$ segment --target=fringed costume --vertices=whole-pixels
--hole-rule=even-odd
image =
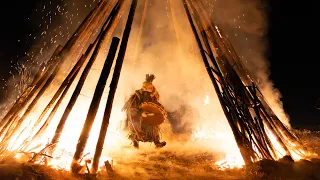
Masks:
[[[163,107],[159,102],[159,94],[154,86],[151,82],[155,79],[154,75],[146,74],[146,80],[143,84],[141,89],[135,91],[135,92],[124,105],[123,109],[127,114],[127,126],[129,130],[129,137],[132,141],[134,145],[137,149],[139,145],[139,141],[144,142],[153,142],[158,147],[162,147],[166,145],[166,142],[160,142],[160,124],[165,120],[167,115]]]

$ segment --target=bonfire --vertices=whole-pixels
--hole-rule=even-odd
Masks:
[[[139,49],[135,49],[133,55],[127,50],[138,3],[138,0],[102,0],[87,16],[64,46],[58,45],[50,58],[42,63],[30,82],[22,83],[25,87],[15,102],[0,121],[0,147],[2,162],[0,169],[2,177],[51,178],[57,179],[70,178],[136,178],[147,174],[148,178],[159,177],[149,172],[156,172],[165,178],[180,179],[189,167],[196,171],[189,177],[198,179],[207,178],[207,173],[212,173],[208,178],[228,179],[232,174],[244,178],[266,178],[264,168],[272,167],[287,172],[293,169],[301,174],[299,166],[317,168],[317,155],[300,140],[288,124],[280,120],[261,91],[257,76],[245,67],[224,32],[212,21],[202,1],[182,0],[177,8],[177,2],[170,2],[173,22],[179,50],[179,57],[183,57],[183,49],[174,9],[182,8],[189,28],[188,36],[192,36],[200,61],[201,73],[206,72],[209,78],[203,82],[208,94],[203,94],[204,90],[198,89],[201,96],[191,100],[199,107],[208,108],[207,115],[220,114],[224,122],[212,119],[190,131],[181,123],[184,118],[200,119],[206,116],[200,113],[200,117],[184,104],[177,110],[171,111],[162,106],[166,120],[161,129],[172,129],[161,134],[167,139],[168,145],[158,150],[144,143],[137,149],[132,147],[125,128],[126,114],[121,110],[124,103],[130,96],[132,92],[128,85],[132,81],[138,81],[125,71],[130,68],[138,70],[139,63],[136,63]],[[148,0],[145,0],[137,39],[134,47],[139,47],[143,27],[148,7]],[[213,148],[220,148],[223,155],[220,160],[209,151]],[[308,178],[320,177],[315,171],[309,171]],[[94,72],[94,67],[102,67],[99,73]],[[181,94],[182,98],[189,98],[188,93]],[[191,63],[194,59],[189,57],[185,60]],[[216,112],[213,108],[217,105],[221,108]],[[131,61],[131,66],[125,66],[127,61]],[[160,82],[165,83],[159,72]],[[120,20],[124,21],[126,26],[121,26]],[[163,86],[161,95],[166,93]],[[218,176],[212,172],[222,172]],[[189,133],[179,134],[182,130]],[[28,78],[32,75],[24,72]],[[140,73],[141,78],[147,73]],[[295,161],[301,164],[295,166]],[[46,171],[53,171],[49,175]],[[130,57],[125,56],[129,52]]]

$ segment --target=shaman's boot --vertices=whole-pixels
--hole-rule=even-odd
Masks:
[[[161,137],[157,136],[154,141],[154,143],[156,147],[156,148],[160,148],[165,146],[166,144],[166,142],[165,141],[161,142],[160,143],[160,138]]]
[[[139,149],[139,142],[135,140],[133,140],[133,146],[137,149]]]
[[[138,149],[139,147],[139,141],[136,140],[135,135],[131,134],[130,136],[129,134],[129,138],[132,142],[134,147]]]

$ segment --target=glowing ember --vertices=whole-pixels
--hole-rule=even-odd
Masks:
[[[235,156],[227,155],[225,159],[215,162],[215,165],[217,165],[219,170],[224,170],[228,169],[241,168],[244,166],[244,162],[240,154],[240,158],[239,156]]]
[[[209,97],[210,96],[206,95],[204,100],[204,104],[207,105],[209,104]]]
[[[203,143],[207,142],[211,145],[213,149],[221,149],[221,152],[223,152],[227,154],[225,158],[216,162],[215,163],[215,167],[216,165],[219,170],[231,169],[236,168],[242,168],[244,164],[244,162],[239,150],[236,145],[236,144],[231,143],[230,138],[233,138],[232,133],[225,131],[227,132],[219,132],[210,128],[208,129],[204,128],[194,132],[192,137],[191,140],[194,141],[200,141]],[[227,145],[226,142],[230,142]]]

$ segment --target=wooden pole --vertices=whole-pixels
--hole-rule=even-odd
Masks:
[[[270,140],[269,140],[265,131],[262,123],[260,123],[254,122],[254,119],[250,118],[252,119],[248,121],[249,124],[247,125],[249,129],[248,129],[250,134],[251,130],[253,134],[251,135],[255,136],[255,140],[257,145],[260,150],[261,153],[264,153],[266,158],[270,159],[270,153],[267,146],[269,146],[271,152],[275,152],[272,149],[272,145],[270,144]],[[222,43],[226,44],[225,43],[224,39],[224,34],[220,31],[220,34],[223,36],[218,39],[221,39],[220,45]],[[223,45],[222,49],[223,48],[227,48],[230,49],[230,41],[228,45]],[[257,115],[257,111],[255,111],[258,119],[260,118],[259,112]],[[205,24],[205,23],[209,24],[209,22],[204,22],[202,19],[201,22]],[[226,53],[230,52],[231,53],[235,53],[234,51],[232,52],[229,49],[228,52],[224,52]],[[198,13],[198,11],[197,13],[194,7],[193,8],[196,14]],[[200,18],[201,19],[199,15],[197,15],[199,19]],[[286,149],[287,148],[283,146],[284,144],[281,145]],[[197,3],[193,3],[197,5],[199,4]],[[228,61],[224,63],[229,63]],[[216,39],[212,39],[213,41]],[[240,69],[243,67],[239,67]],[[207,18],[209,17],[204,16]],[[209,21],[208,18],[207,21]],[[234,55],[233,58],[235,58]],[[262,120],[257,120],[260,121]],[[261,125],[262,127],[259,126]],[[270,129],[273,130],[275,129]]]
[[[55,115],[55,114],[63,100],[69,89],[73,82],[80,70],[81,69],[77,69],[76,73],[72,77],[70,81],[59,98],[57,102],[46,119],[45,121],[40,128],[32,138],[25,146],[24,144],[24,149],[25,149],[33,142],[38,138],[39,138],[49,125]],[[83,59],[87,59],[87,55],[84,55],[80,58]]]
[[[116,6],[113,8],[116,10],[111,12],[105,24],[108,24],[105,30],[100,32],[102,33],[100,38],[98,39],[97,46],[94,50],[81,76],[69,102],[60,120],[55,132],[53,139],[51,140],[51,144],[52,144],[56,144],[60,138],[62,132],[67,119],[80,93],[82,88],[91,68],[97,57],[102,46],[102,43],[106,41],[110,36],[111,35],[114,28],[113,28],[116,24],[113,23],[117,17],[118,18],[120,17],[116,15],[118,15],[120,7]],[[55,147],[54,145],[52,147],[52,152],[54,151]]]
[[[29,142],[25,142],[22,146],[22,147],[24,150],[33,142],[42,135],[42,134],[46,129],[50,123],[59,107],[67,93],[73,82],[80,70],[81,69],[77,69],[75,73],[71,78],[69,82],[63,91],[61,95],[53,108],[45,122],[43,124],[37,132],[32,138]],[[32,132],[29,134],[32,135]]]
[[[39,125],[37,124],[40,123],[42,119],[51,107],[56,101],[61,94],[69,83],[72,78],[78,71],[78,69],[80,69],[84,63],[88,54],[91,50],[92,48],[92,44],[91,44],[84,56],[81,57],[70,72],[69,73],[67,77],[66,77],[62,83],[59,88],[54,95],[41,114],[38,119],[35,125]]]
[[[222,36],[215,36],[220,42],[216,45],[221,49],[227,48],[226,54],[227,54],[231,53],[233,58],[232,57],[233,62],[237,64],[238,67],[235,68],[239,70],[237,72],[241,74],[241,78],[247,86],[251,85],[251,81],[253,83],[256,78],[253,74],[248,71],[242,64],[231,43],[221,29],[219,29],[219,33],[218,33],[214,23],[210,20],[205,10],[203,3],[199,0],[200,5],[198,4],[201,10],[198,12],[202,12],[203,17],[205,17],[207,23],[211,25],[211,29],[215,34],[219,34]],[[282,122],[277,118],[272,119],[280,126],[278,128],[282,129],[282,131],[287,132],[287,134],[293,142],[299,143],[298,142],[294,137],[291,132],[289,132],[288,128],[284,126]],[[276,117],[276,116],[272,110],[266,102],[263,96],[258,94],[257,95],[267,112],[270,116]],[[212,36],[211,39],[214,43],[214,39]],[[247,78],[249,74],[250,78]],[[256,82],[256,86],[258,86]]]
[[[16,134],[17,134],[20,128],[28,114],[29,114],[36,104],[37,102],[44,92],[44,88],[45,90],[47,88],[49,84],[47,83],[51,76],[54,72],[50,71],[47,71],[48,75],[51,75],[48,77],[49,76],[44,76],[44,78],[41,84],[42,85],[35,98],[32,100],[27,109],[23,114],[22,117],[19,117],[19,113],[23,110],[19,109],[16,113],[14,117],[13,115],[9,120],[10,124],[9,128],[7,128],[6,132],[3,137],[1,144],[1,147],[5,149],[7,146],[12,137]],[[57,67],[56,68],[54,71],[56,71]],[[44,85],[42,84],[45,83]]]
[[[101,11],[102,8],[104,3],[104,0],[101,0],[97,5],[86,17],[82,22],[78,28],[76,30],[71,37],[67,42],[64,47],[64,49],[63,54],[67,54],[78,39],[83,36],[83,34],[85,31],[90,25],[93,20],[98,15],[99,11]]]
[[[92,10],[77,29],[69,40],[63,48],[63,51],[59,53],[61,58],[65,58],[65,56],[71,49],[73,45],[74,47],[75,42],[81,37],[84,36],[85,29],[87,29],[90,25],[90,24],[96,16],[98,16],[99,14],[98,14],[101,9],[104,8],[103,3],[105,1],[101,0],[94,10]],[[86,57],[82,56],[83,57],[79,58],[85,60],[87,56]],[[101,16],[103,12],[100,12],[100,15]],[[52,113],[51,113],[48,118],[49,118]],[[89,31],[92,32],[93,30]],[[38,118],[41,119],[41,118],[42,117]],[[90,49],[93,47],[89,48]]]
[[[19,118],[18,122],[14,129],[12,131],[10,135],[3,138],[10,138],[16,134],[25,120],[32,111],[35,108],[38,101],[42,96],[47,89],[51,84],[56,75],[60,69],[62,64],[63,64],[63,61],[60,60],[55,67],[54,71],[50,74],[49,78],[45,81],[45,83],[40,90],[36,96],[30,104],[27,109],[24,113],[21,118]]]
[[[252,124],[254,120],[249,112],[250,111],[246,112],[248,110],[246,106],[241,107],[238,107],[237,103],[231,103],[234,101],[230,101],[228,106],[229,108],[233,109],[234,116],[238,118],[241,118],[235,123],[239,124],[240,128],[239,130],[244,134],[244,137],[242,137],[248,139],[248,142],[247,141],[243,142],[251,148],[252,144],[246,144],[251,141],[249,140],[251,139],[257,147],[262,154],[264,156],[268,158],[272,158],[268,150],[268,147],[264,146],[265,145],[264,141],[260,141],[258,136],[256,136],[256,130],[257,132],[256,124]],[[203,31],[203,40],[205,43],[208,51],[210,52],[209,55],[215,67],[216,71],[220,72],[216,74],[221,75],[222,75],[220,71],[219,70],[219,67],[216,61],[213,57],[213,54],[206,35],[206,32]],[[193,5],[192,2],[188,2],[192,10],[196,20],[198,24],[198,26],[203,26],[207,27],[208,24],[202,20],[199,14]],[[244,90],[245,90],[243,85],[242,84],[240,79],[236,77],[237,75],[232,72],[234,71],[228,73],[230,77],[231,75],[231,79],[235,79],[241,83],[241,84],[238,83],[240,88]],[[225,93],[224,93],[227,99],[225,100],[232,98],[233,97],[228,95],[229,91],[224,90]],[[241,119],[242,116],[246,116],[246,120],[250,124],[245,124]],[[242,114],[241,116],[237,115],[239,113],[235,113],[238,112]],[[235,109],[230,107],[234,106],[237,108]],[[242,109],[240,111],[236,109],[240,109],[238,108]],[[255,138],[254,140],[252,137],[253,135]],[[252,127],[249,125],[253,125]],[[223,77],[220,78],[223,79]],[[242,97],[245,98],[247,97]]]
[[[215,25],[207,14],[205,9],[201,6],[203,6],[203,3],[201,1],[197,1],[197,2],[192,1],[191,3],[190,1],[190,5],[193,9],[197,9],[198,7],[197,13],[198,11],[201,15],[199,17],[200,20],[205,29],[208,34],[209,38],[213,44],[216,56],[217,56],[217,62],[219,63],[220,67],[224,74],[228,74],[227,73],[223,67],[224,61],[223,63],[224,59],[223,57],[226,57],[229,61],[230,62],[232,57],[229,54],[229,53],[224,44],[220,31],[217,30],[217,26]],[[229,64],[233,64],[235,63],[231,63]]]
[[[266,136],[265,132],[263,127],[261,128],[257,128],[258,125],[260,127],[260,124],[253,123],[254,119],[252,118],[250,114],[245,115],[250,117],[248,117],[247,118],[248,124],[244,124],[241,120],[239,121],[240,125],[243,130],[244,131],[248,131],[249,136],[253,136],[256,138],[252,141],[257,141],[254,143],[261,153],[265,155],[262,155],[268,159],[273,159],[269,151],[268,150],[267,143],[264,139]],[[223,76],[218,64],[215,59],[209,43],[208,38],[205,31],[203,29],[202,34],[203,40],[207,49],[210,58],[214,66],[217,73],[216,73],[219,78],[221,83],[223,80]],[[196,15],[199,21],[199,17],[200,19],[198,12],[194,9],[193,13],[194,11],[195,17]],[[242,81],[238,78],[234,77],[231,78],[236,79],[240,82]],[[244,128],[244,126],[248,126],[249,124],[253,126],[251,127]],[[233,74],[233,73],[228,72],[229,76]],[[246,109],[248,107],[243,107]],[[222,83],[221,85],[224,87]],[[250,132],[252,133],[254,134],[250,134]],[[259,135],[256,134],[258,133]]]
[[[82,32],[87,28],[94,17],[94,16],[99,10],[99,8],[102,3],[98,3],[100,4],[95,8],[94,12],[89,14],[88,18],[85,19],[72,36],[68,41],[66,45],[62,48],[57,56],[59,56],[59,59],[61,62],[62,60],[60,59],[64,59],[69,52],[72,46],[74,46],[74,45],[76,41],[79,37]],[[14,112],[14,116],[10,116],[12,117],[6,121],[2,121],[5,122],[6,122],[5,126],[6,127],[1,129],[0,135],[7,130],[11,123],[13,123],[15,118],[23,109],[23,107],[27,105],[27,104],[33,96],[37,91],[37,88],[38,90],[40,85],[41,88],[42,83],[47,80],[42,78],[41,80],[40,78],[41,84],[39,81],[38,84],[39,86],[36,86],[32,92],[29,94],[32,94],[32,96],[28,96],[27,98],[28,99],[23,102],[22,107],[17,108],[12,112]],[[45,73],[48,75],[51,73]],[[52,58],[54,59],[58,59],[58,58]],[[91,18],[89,17],[90,15],[91,17]],[[105,1],[100,1],[103,2]]]
[[[186,0],[182,0],[184,5],[185,10],[190,24],[195,37],[200,51],[201,55],[206,67],[207,71],[216,91],[217,94],[225,114],[232,130],[236,141],[243,158],[246,164],[252,163],[251,162],[251,157],[250,152],[248,152],[247,148],[236,126],[233,121],[233,119],[228,109],[224,99],[220,93],[220,90],[218,85],[212,73],[211,68],[209,64],[207,59],[199,37],[195,26],[192,19],[191,14],[188,8],[188,6]]]
[[[221,47],[223,47],[227,49],[227,53],[232,57],[233,62],[237,64],[238,67],[235,68],[239,70],[237,72],[241,74],[241,78],[247,86],[252,82],[257,79],[257,78],[244,67],[239,57],[233,47],[231,43],[221,29],[219,31],[220,35],[223,37],[219,38],[223,44]],[[275,127],[270,130],[275,131],[277,131],[277,129],[281,129],[281,132],[285,132],[283,134],[279,133],[277,134],[288,137],[289,141],[290,141],[296,144],[300,144],[297,139],[288,129],[277,117],[267,103],[262,95],[258,94],[255,95],[259,97],[260,102],[262,103],[263,109],[266,109],[266,113],[265,116],[268,117],[268,116],[275,117],[269,122],[271,122],[278,125],[272,127]],[[250,78],[247,78],[249,74]],[[272,118],[268,118],[266,119],[270,119]],[[266,123],[268,123],[267,120]]]
[[[18,110],[30,94],[33,89],[34,89],[38,82],[48,69],[46,64],[51,64],[51,62],[55,60],[56,55],[62,50],[62,46],[60,45],[59,44],[48,61],[47,63],[42,63],[42,64],[38,70],[33,80],[29,86],[21,96],[17,99],[15,103],[11,108],[0,122],[0,128],[4,128],[3,127],[7,122],[10,117]]]
[[[103,94],[108,77],[113,63],[114,58],[116,54],[118,45],[120,40],[119,39],[119,38],[114,37],[111,44],[110,49],[99,79],[93,96],[92,101],[89,108],[86,120],[84,124],[83,129],[80,136],[81,138],[81,135],[87,133],[87,135],[89,135],[93,123],[100,104],[101,98]]]
[[[286,151],[286,155],[291,156],[289,149],[286,146],[282,138],[281,139],[281,134],[277,132],[277,127],[273,126],[272,125],[268,120],[268,118],[263,116],[264,115],[260,113],[260,109],[261,105],[257,106],[254,107],[255,114],[256,112],[257,117],[260,121],[264,120],[263,124],[265,124],[274,136],[282,148]],[[260,100],[258,99],[255,85],[253,84],[251,89],[251,93],[253,96],[253,100],[256,104],[260,103]],[[264,132],[264,136],[267,136],[266,132],[265,134]],[[269,137],[265,137],[268,138],[269,140]]]
[[[96,173],[101,155],[109,123],[109,121],[112,109],[112,106],[118,83],[126,51],[129,38],[131,30],[133,19],[134,17],[137,4],[137,0],[133,0],[131,6],[129,13],[127,22],[124,31],[116,63],[114,71],[112,80],[110,86],[107,103],[106,105],[102,123],[97,144],[96,146],[96,150],[94,156],[92,168],[93,173]]]
[[[193,2],[193,4],[198,6],[200,14],[201,13],[203,14],[200,16],[205,18],[201,22],[208,25],[207,29],[211,34],[211,40],[214,44],[215,47],[221,50],[223,54],[227,55],[230,63],[237,64],[234,67],[235,71],[240,75],[241,79],[246,86],[250,86],[252,81],[253,83],[257,79],[254,74],[250,73],[244,66],[231,43],[221,29],[216,29],[218,28],[212,21],[208,16],[204,7],[203,2],[200,1],[199,3]],[[286,141],[290,141],[298,146],[301,144],[297,139],[283,123],[279,120],[261,94],[256,94],[259,98],[260,102],[262,103],[262,107],[265,112],[264,116],[268,119],[273,119],[269,121],[273,124],[278,124],[271,129],[273,131],[278,131],[278,128],[282,133],[276,133],[280,136],[285,136],[287,137]],[[257,116],[260,116],[258,112],[256,112]],[[267,121],[264,122],[268,123]],[[218,42],[215,41],[218,40]]]
[[[82,66],[86,60],[93,47],[93,44],[91,44],[84,55],[82,56],[81,57],[73,68],[69,73],[68,75],[50,101],[42,112],[41,114],[35,123],[33,128],[30,133],[30,137],[32,135],[34,130],[41,122],[43,118],[47,113],[49,111],[51,107],[56,101],[59,97],[58,101],[52,110],[50,114],[43,125],[35,135],[35,137],[31,139],[37,138],[43,131],[51,121],[57,109],[61,103],[63,99],[75,78],[79,72]]]
[[[254,136],[255,138],[256,139],[251,138],[249,139],[254,139],[251,141],[255,141],[254,143],[259,150],[263,155],[265,157],[268,159],[273,159],[269,151],[268,150],[267,143],[264,139],[266,136],[263,126],[262,128],[260,128],[260,124],[254,123],[254,119],[250,116],[252,115],[248,112],[247,113],[243,112],[246,117],[247,124],[244,124],[240,119],[239,123],[241,127],[243,132],[246,131],[248,132],[248,136],[250,137]],[[218,76],[220,76],[220,82],[223,78],[222,73],[219,69],[218,63],[216,61],[214,57],[210,46],[208,40],[208,38],[205,31],[203,31],[202,34],[204,43],[205,43],[208,52],[211,60],[216,69]],[[239,82],[241,82],[234,70],[233,71],[228,73],[231,78]],[[243,111],[247,110],[246,104],[245,107],[236,107],[242,109]],[[238,85],[243,86],[243,91],[245,91],[244,85],[240,84]],[[197,12],[193,12],[197,15],[198,15]],[[245,128],[244,129],[245,126],[249,126]],[[237,77],[233,77],[236,76],[237,76]],[[245,98],[247,97],[242,97]]]
[[[34,88],[32,90],[22,102],[17,104],[18,105],[12,110],[13,114],[11,114],[9,119],[6,120],[6,123],[2,128],[0,132],[1,137],[3,135],[5,136],[3,138],[8,135],[9,131],[8,127],[18,119],[18,115],[24,110],[25,106],[27,106],[34,96],[34,95],[38,93],[45,83],[54,69],[55,65],[61,60],[57,57],[58,55],[50,59],[47,64],[47,69],[45,73],[36,84]],[[4,132],[6,131],[8,132],[4,135]]]
[[[80,32],[79,30],[78,36],[74,40],[77,41],[77,46],[70,47],[70,52],[72,52],[72,56],[74,56],[76,52],[82,52],[83,50],[86,46],[88,40],[91,40],[95,34],[102,26],[105,20],[105,14],[109,12],[109,7],[111,7],[115,0],[111,0],[107,3],[105,0],[101,0],[99,4],[96,6],[95,10],[86,17],[87,21],[87,22]]]

